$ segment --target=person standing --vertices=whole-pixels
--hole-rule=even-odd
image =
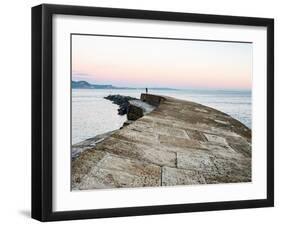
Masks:
[[[146,95],[148,92],[148,88],[146,88]]]

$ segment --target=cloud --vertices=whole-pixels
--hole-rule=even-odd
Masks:
[[[72,80],[80,80],[93,81],[93,76],[91,75],[86,73],[82,73],[77,71],[72,71]]]

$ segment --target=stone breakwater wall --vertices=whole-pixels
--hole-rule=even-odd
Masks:
[[[154,106],[158,106],[165,101],[165,97],[163,97],[158,95],[146,94],[141,94],[141,99],[142,101]]]
[[[130,100],[128,105],[127,116],[127,117],[131,124],[131,121],[134,121],[142,117],[146,114],[149,113],[155,109],[155,107],[158,107],[165,99],[164,97],[150,94],[141,94],[141,96],[140,100]],[[124,123],[127,124],[128,124],[128,122]]]
[[[129,187],[162,186],[223,183],[251,182],[251,130],[235,119],[220,111],[192,102],[180,100],[173,98],[147,94],[141,94],[141,102],[156,106],[154,110],[146,114],[119,130],[112,133],[93,146],[88,148],[72,161],[72,189],[77,190],[105,188]]]
[[[145,102],[142,100],[132,100],[130,101],[129,102],[127,115],[127,119],[129,120],[133,120],[134,121],[140,118],[154,110],[157,107],[147,102]]]

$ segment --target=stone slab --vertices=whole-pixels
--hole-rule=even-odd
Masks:
[[[160,182],[161,167],[154,165],[131,160],[132,159],[121,158],[114,155],[107,154],[97,165],[93,166],[89,172],[83,177],[82,182],[75,188],[78,190],[101,188],[127,187],[137,187],[156,186],[160,186]]]
[[[192,170],[188,170],[175,168],[167,167],[163,167],[162,170],[162,186],[163,186],[185,185],[204,184],[206,183],[206,182],[204,178],[199,172]]]

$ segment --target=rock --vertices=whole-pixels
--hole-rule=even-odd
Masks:
[[[118,114],[120,115],[124,115],[127,114],[128,110],[128,103],[125,103],[121,105],[120,106],[118,110]]]
[[[111,101],[115,104],[119,105],[118,113],[119,115],[123,115],[127,114],[128,110],[129,101],[132,100],[136,100],[138,99],[129,96],[115,95],[109,95],[103,98]]]
[[[130,125],[133,121],[132,120],[128,120],[123,123],[123,127]]]
[[[128,105],[128,109],[127,116],[128,120],[136,120],[142,117],[143,115],[143,109],[140,107],[130,104]]]
[[[144,102],[143,101],[129,96],[115,95],[108,95],[107,97],[103,97],[106,99],[111,101],[115,104],[119,105],[118,113],[119,115],[123,115],[127,114],[127,116],[128,120],[132,120],[134,121],[146,114],[154,110],[155,108],[155,106],[149,104]]]

